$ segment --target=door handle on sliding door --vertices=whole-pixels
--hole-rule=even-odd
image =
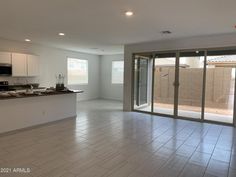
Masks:
[[[179,85],[179,82],[173,82],[173,86],[175,87],[179,87],[180,83]]]

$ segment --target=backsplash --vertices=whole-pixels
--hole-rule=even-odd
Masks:
[[[39,83],[40,81],[38,77],[0,77],[0,81],[8,81],[9,83],[9,85],[23,84],[34,83]]]

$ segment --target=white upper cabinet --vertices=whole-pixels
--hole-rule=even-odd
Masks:
[[[34,55],[27,55],[27,69],[28,73],[27,74],[32,77],[33,76],[39,76],[39,57]]]
[[[12,64],[11,57],[11,53],[7,52],[0,52],[0,64]]]
[[[34,55],[23,54],[19,53],[10,53],[10,60],[12,64],[12,76],[15,77],[32,77],[39,76],[39,57]],[[1,53],[0,55],[0,60],[1,58]],[[5,58],[7,57],[2,57]]]
[[[27,72],[27,55],[25,54],[16,53],[12,53],[12,76],[18,76],[16,77],[24,76],[24,77],[28,75]]]

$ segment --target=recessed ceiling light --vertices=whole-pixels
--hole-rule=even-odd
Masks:
[[[161,31],[162,34],[171,34],[172,32],[168,30],[164,30],[166,31]]]
[[[65,33],[58,33],[59,36],[65,36]]]
[[[129,16],[133,16],[134,13],[131,11],[127,11],[126,10],[125,15],[129,17]]]
[[[26,42],[30,42],[32,40],[28,39],[25,39]]]

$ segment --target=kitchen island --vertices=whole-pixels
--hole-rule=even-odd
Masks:
[[[26,128],[51,122],[61,120],[63,119],[76,117],[77,97],[77,93],[82,93],[83,91],[76,90],[78,91],[55,92],[40,94],[22,95],[15,97],[0,97],[0,133],[4,133],[17,130]]]

